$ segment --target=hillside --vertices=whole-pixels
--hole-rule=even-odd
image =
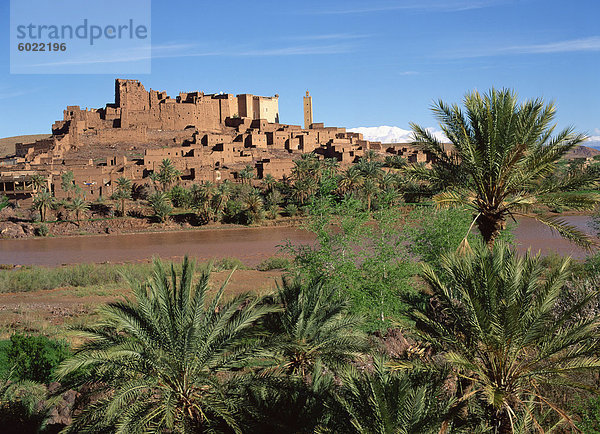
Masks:
[[[33,142],[40,139],[46,138],[50,136],[49,134],[35,134],[33,135],[26,135],[10,137],[0,139],[0,158],[9,155],[13,155],[15,151],[15,143],[28,143]]]
[[[578,146],[568,153],[565,157],[567,159],[586,158],[593,157],[600,154],[600,150],[593,148],[585,146]]]

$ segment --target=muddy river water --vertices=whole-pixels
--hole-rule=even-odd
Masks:
[[[248,228],[193,230],[173,232],[51,238],[39,238],[19,240],[0,240],[0,264],[42,265],[53,266],[64,264],[109,262],[113,263],[145,261],[154,256],[159,256],[165,259],[180,259],[185,253],[204,261],[212,258],[237,257],[250,266],[278,253],[278,247],[288,239],[295,244],[314,242],[314,235],[297,228],[287,227],[270,227],[268,228]],[[532,219],[521,219],[518,226],[514,231],[517,247],[521,252],[530,248],[535,251],[541,250],[542,254],[552,251],[578,258],[584,258],[587,252],[563,239],[546,227]],[[588,216],[567,216],[564,220],[587,233],[594,233]]]

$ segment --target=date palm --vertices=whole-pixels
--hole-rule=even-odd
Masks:
[[[461,397],[464,403],[471,397],[476,397],[486,410],[488,422],[498,433],[512,433],[515,415],[521,413],[532,400],[539,408],[556,412],[565,423],[572,423],[568,415],[547,396],[547,386],[578,387],[573,374],[599,369],[600,361],[596,349],[600,318],[597,314],[573,321],[573,315],[583,309],[598,295],[598,291],[590,291],[565,309],[558,309],[564,285],[570,275],[568,258],[564,259],[556,266],[549,269],[539,259],[528,254],[520,257],[503,242],[499,241],[491,248],[481,244],[472,252],[464,254],[455,253],[443,256],[441,262],[442,271],[438,273],[429,265],[424,265],[423,278],[430,285],[431,301],[425,304],[415,304],[409,315],[421,340],[433,346],[443,360],[453,368],[466,393]]]
[[[157,192],[148,198],[148,202],[153,211],[154,215],[161,223],[165,222],[170,214],[173,210],[173,208],[167,194],[165,193]]]
[[[34,189],[34,190],[38,192],[44,190],[48,190],[48,181],[47,177],[42,174],[36,173],[31,178],[31,182]]]
[[[328,369],[334,371],[357,358],[367,350],[366,336],[359,329],[363,319],[349,312],[349,301],[335,291],[327,287],[320,281],[302,282],[298,279],[292,281],[284,279],[276,294],[270,302],[275,305],[281,306],[283,310],[271,315],[266,322],[267,329],[276,337],[272,343],[272,349],[281,359],[279,367],[289,374],[303,377],[311,373],[317,364],[321,364]]]
[[[467,206],[473,210],[477,226],[487,244],[491,246],[510,217],[517,216],[532,217],[554,229],[563,236],[583,246],[591,246],[591,241],[585,235],[559,218],[549,218],[531,213],[533,205],[563,206],[581,210],[592,209],[600,200],[600,196],[593,194],[566,194],[572,191],[588,188],[596,183],[596,177],[584,172],[557,179],[553,175],[560,159],[570,150],[585,140],[585,136],[574,133],[571,127],[554,134],[555,105],[545,104],[540,98],[519,103],[514,91],[493,89],[481,96],[477,91],[466,94],[463,101],[464,111],[457,104],[449,105],[441,101],[435,103],[432,110],[451,145],[449,150],[428,130],[413,123],[414,144],[433,155],[436,160],[431,170],[413,164],[408,171],[444,191],[433,197],[440,206]]]
[[[270,192],[273,191],[275,184],[276,186],[277,180],[270,174],[266,174],[268,175],[265,175],[262,181],[262,183],[266,192]]]
[[[47,211],[54,203],[54,198],[51,193],[45,190],[43,190],[38,192],[34,198],[33,204],[33,208],[40,212],[40,217],[42,222],[46,222],[46,217]]]
[[[76,196],[71,202],[67,204],[67,209],[71,211],[75,214],[75,218],[78,226],[80,226],[81,214],[87,212],[90,208],[90,204],[81,198]]]
[[[255,173],[254,167],[250,165],[246,165],[239,173],[239,177],[241,180],[243,185],[244,184],[251,184],[251,180],[255,178],[256,174]]]
[[[132,198],[132,183],[130,179],[123,177],[119,177],[116,181],[116,190],[113,196],[114,199],[119,200],[121,205],[120,210],[121,216],[125,216],[125,201]]]
[[[408,372],[392,369],[386,366],[385,358],[375,357],[373,365],[373,372],[359,372],[352,367],[340,376],[342,386],[335,394],[337,403],[336,431],[350,433],[387,434],[438,433],[442,424],[442,419],[447,409],[438,398],[440,394],[440,382],[435,378],[427,378],[420,382],[418,378],[411,378]]]
[[[228,202],[231,198],[232,194],[230,182],[227,180],[218,185],[216,194],[213,199],[215,216],[215,220],[221,218],[224,212]]]
[[[181,171],[177,170],[170,159],[163,159],[159,166],[158,171],[154,171],[149,177],[156,183],[160,184],[162,192],[166,192],[175,181],[178,180],[181,175]]]
[[[168,271],[160,261],[155,260],[153,274],[148,281],[129,281],[135,300],[113,302],[99,310],[102,320],[98,326],[80,328],[79,332],[86,342],[58,368],[58,376],[63,380],[73,374],[76,383],[87,384],[99,400],[85,409],[67,429],[71,432],[181,432],[241,432],[236,415],[237,401],[224,390],[225,377],[253,359],[254,324],[267,314],[273,312],[273,307],[257,304],[257,300],[241,294],[229,301],[223,300],[225,283],[211,299],[208,295],[210,268],[204,269],[196,281],[194,277],[195,264],[186,257],[179,276],[173,264]]]
[[[350,192],[362,186],[365,179],[360,170],[355,166],[351,166],[339,176],[338,185],[338,190],[343,194]]]

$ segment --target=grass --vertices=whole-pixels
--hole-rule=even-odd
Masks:
[[[275,256],[268,258],[263,261],[257,265],[256,269],[260,271],[279,270],[287,270],[292,266],[292,261],[288,258],[280,256]]]
[[[151,269],[151,264],[128,264],[124,265],[104,264],[80,264],[70,266],[51,268],[36,266],[26,267],[16,270],[0,270],[0,293],[48,290],[64,287],[80,287],[124,283],[124,274],[140,278],[148,275]]]
[[[82,296],[87,295],[90,291],[97,293],[115,286],[122,286],[126,281],[126,276],[136,279],[145,279],[152,273],[152,263],[142,263],[140,264],[82,264],[51,268],[40,266],[29,266],[14,270],[0,269],[0,293],[27,292],[31,291],[50,290],[60,288],[85,288],[86,292]],[[237,269],[242,270],[249,269],[242,261],[236,258],[225,258],[215,262],[213,266],[216,271]],[[204,263],[197,263],[198,271],[207,265]]]

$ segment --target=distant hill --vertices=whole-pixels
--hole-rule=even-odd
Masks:
[[[578,146],[571,151],[564,157],[569,160],[579,158],[588,158],[593,157],[600,154],[600,150],[591,147],[585,146]]]
[[[40,139],[50,137],[50,134],[35,134],[33,135],[26,135],[10,137],[0,139],[0,157],[4,157],[8,155],[13,155],[15,152],[15,143],[30,143]]]

